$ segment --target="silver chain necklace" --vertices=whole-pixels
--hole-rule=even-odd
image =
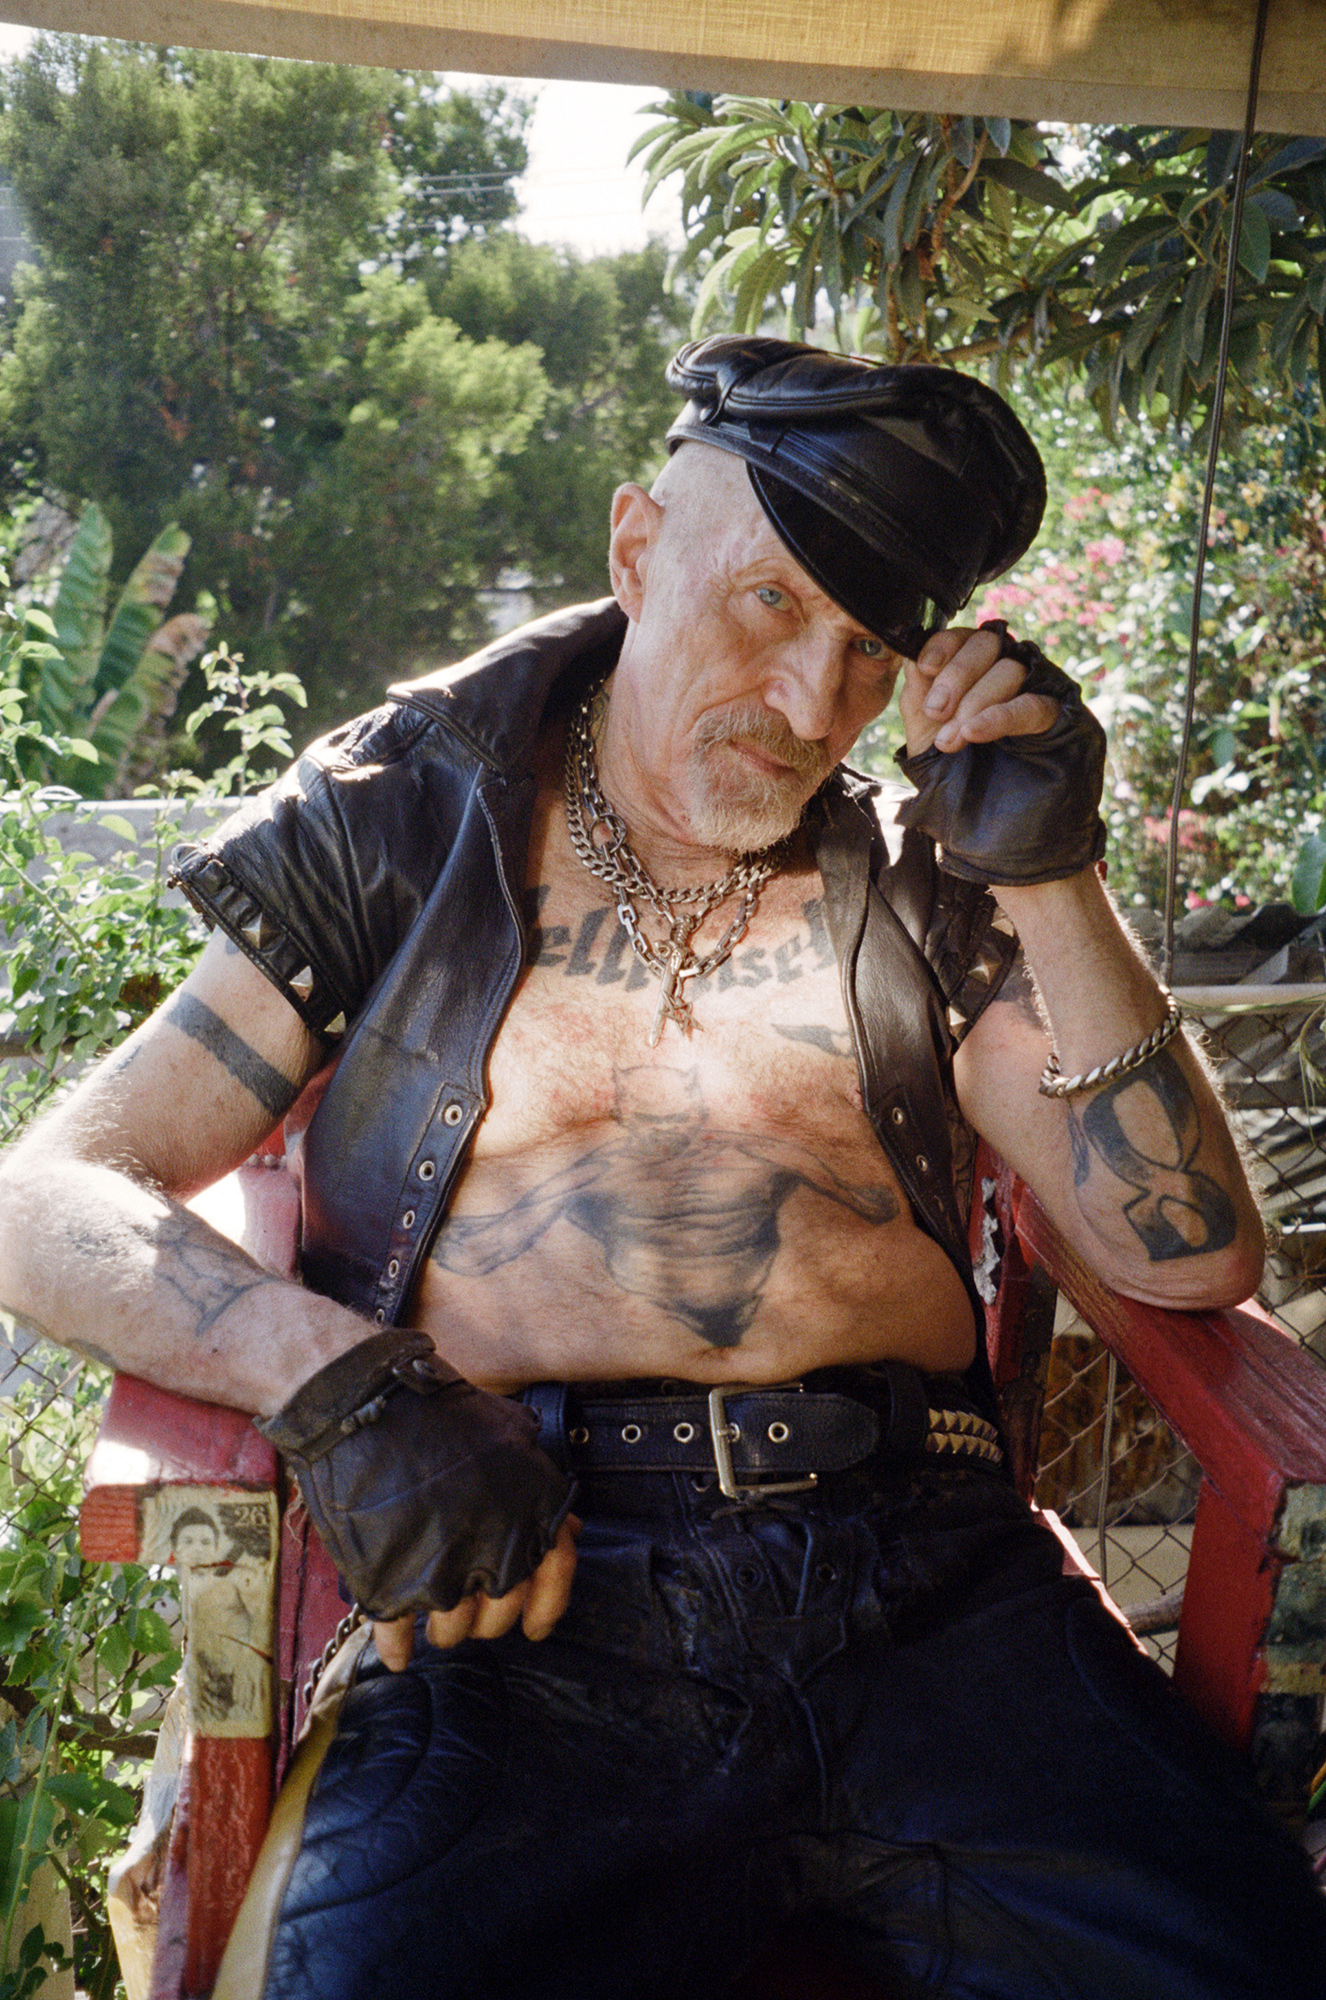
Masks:
[[[650,1048],[657,1046],[668,1019],[689,1036],[695,1025],[694,1011],[683,990],[686,982],[706,976],[724,962],[746,933],[764,885],[779,864],[781,848],[743,856],[719,881],[668,891],[656,884],[629,845],[627,827],[600,789],[591,718],[603,684],[589,689],[568,728],[564,780],[566,818],[573,849],[585,869],[615,892],[617,917],[639,960],[660,979],[659,999],[648,1037]],[[701,959],[690,943],[712,910],[738,891],[742,897],[734,917],[712,951]],[[636,898],[668,926],[668,936],[656,946],[644,935]]]

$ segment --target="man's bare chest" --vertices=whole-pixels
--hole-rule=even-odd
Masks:
[[[691,1118],[724,1130],[769,1129],[830,1137],[832,1144],[875,1146],[861,1107],[856,1063],[817,870],[804,864],[782,870],[765,886],[747,929],[715,966],[682,985],[688,1022],[660,1015],[661,975],[639,956],[604,884],[554,861],[526,891],[527,949],[525,969],[490,1058],[490,1109],[476,1145],[476,1160],[560,1141],[597,1124],[679,1116],[683,1095]],[[711,916],[693,947],[702,963],[719,946],[736,910],[735,897]],[[659,917],[645,910],[642,927],[654,943],[666,935]]]
[[[693,1017],[688,1031],[670,1019],[653,1042],[660,978],[639,961],[606,888],[579,864],[549,812],[534,843],[526,897],[527,960],[489,1056],[488,1107],[433,1249],[417,1302],[422,1324],[445,1331],[445,1353],[465,1373],[491,1382],[636,1373],[728,1380],[738,1346],[748,1379],[788,1379],[805,1368],[887,1352],[966,1354],[971,1317],[948,1261],[913,1225],[899,1181],[862,1107],[857,1061],[817,870],[805,856],[780,868],[763,889],[745,935],[687,990]],[[720,908],[694,945],[706,957],[732,915]],[[935,1298],[941,1297],[939,1348],[934,1339]]]

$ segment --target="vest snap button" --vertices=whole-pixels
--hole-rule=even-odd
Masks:
[[[434,1179],[436,1172],[435,1163],[431,1160],[423,1160],[417,1169],[419,1179],[424,1182],[430,1182]]]
[[[462,1106],[456,1102],[451,1102],[445,1108],[443,1114],[444,1123],[453,1127],[460,1123],[464,1115]]]

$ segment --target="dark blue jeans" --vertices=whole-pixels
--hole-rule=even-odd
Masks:
[[[447,1654],[425,1647],[399,1676],[371,1666],[353,1691],[316,1787],[271,1960],[267,2000],[714,2000],[790,1911],[806,1911],[893,1994],[1012,2000],[1319,2000],[1326,1996],[1326,1910],[1296,1849],[1255,1802],[1244,1767],[1210,1741],[1084,1583],[1063,1579],[1059,1548],[996,1474],[931,1461],[838,1477],[809,1499],[734,1510],[707,1478],[613,1474],[585,1483],[576,1506],[585,1518],[572,1608],[548,1641],[470,1642]]]

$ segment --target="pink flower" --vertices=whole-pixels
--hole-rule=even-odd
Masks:
[[[1206,814],[1185,808],[1179,815],[1179,838],[1178,843],[1180,850],[1195,851],[1202,846]],[[1163,846],[1168,843],[1170,823],[1170,818],[1167,813],[1163,818],[1144,816],[1143,823],[1147,836]]]
[[[1081,520],[1101,503],[1104,496],[1101,488],[1093,486],[1085,489],[1064,503],[1064,515],[1069,519],[1075,521]]]
[[[992,587],[982,599],[982,612],[985,617],[1008,617],[1033,602],[1032,592],[1018,585],[1010,584]]]
[[[1116,535],[1110,535],[1086,544],[1084,553],[1089,562],[1113,568],[1124,558],[1126,551],[1124,542]]]

